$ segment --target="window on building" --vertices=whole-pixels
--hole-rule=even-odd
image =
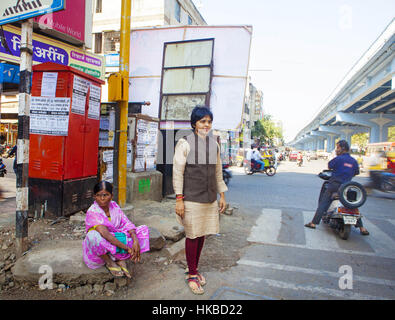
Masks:
[[[96,11],[94,12],[98,13],[102,13],[102,0],[96,0]]]
[[[112,32],[105,32],[104,35],[104,53],[108,53],[113,52],[111,53],[119,52],[120,48],[120,32],[118,31],[114,31]]]
[[[188,14],[188,25],[192,25],[192,19]]]
[[[102,33],[95,33],[95,40],[94,53],[102,53]]]
[[[190,114],[193,108],[197,105],[209,105],[210,92],[212,75],[212,67],[214,43],[214,39],[203,39],[198,40],[175,42],[169,42],[164,44],[165,48],[163,62],[163,75],[161,87],[161,98],[160,116],[162,120],[183,121],[189,120]]]
[[[178,22],[181,22],[181,9],[180,5],[178,1],[175,1],[175,17]]]

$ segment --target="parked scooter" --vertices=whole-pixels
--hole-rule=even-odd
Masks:
[[[222,164],[222,167],[223,179],[226,185],[228,185],[232,176],[232,171],[230,169],[230,165],[228,164]]]
[[[0,177],[4,177],[5,175],[6,173],[7,175],[6,165],[4,164],[2,159],[0,157]]]
[[[269,176],[274,176],[276,173],[276,169],[274,165],[274,161],[273,160],[269,161],[270,160],[267,161],[268,165],[265,164],[265,166],[263,170],[261,169],[259,164],[258,163],[254,161],[250,161],[245,159],[244,162],[244,170],[247,175],[251,175],[254,173],[265,173]]]
[[[367,194],[366,191],[362,185],[354,181],[350,181],[341,185],[337,193],[332,198],[333,200],[327,212],[323,215],[322,220],[325,224],[327,224],[336,231],[343,240],[347,240],[351,232],[351,226],[355,226],[358,219],[362,217],[358,208],[364,204],[367,198]],[[328,181],[332,175],[332,170],[325,170],[318,174],[321,179],[326,180],[321,187],[320,199],[323,194],[329,182]]]

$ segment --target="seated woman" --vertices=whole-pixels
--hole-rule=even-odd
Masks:
[[[148,227],[144,225],[137,227],[128,219],[116,202],[112,201],[113,195],[112,191],[113,187],[108,181],[102,181],[94,186],[94,197],[95,201],[87,211],[85,220],[86,228],[86,236],[83,242],[83,259],[86,265],[93,270],[105,265],[114,277],[121,277],[124,275],[129,278],[131,277],[126,265],[125,260],[130,259],[135,262],[139,262],[141,253],[149,251],[149,231]]]

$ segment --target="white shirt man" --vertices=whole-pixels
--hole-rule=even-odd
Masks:
[[[251,157],[252,157],[253,150],[251,148],[247,150],[246,155],[246,160],[251,161]]]

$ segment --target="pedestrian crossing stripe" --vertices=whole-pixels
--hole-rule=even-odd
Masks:
[[[237,264],[260,268],[267,268],[279,271],[304,273],[315,276],[332,277],[336,279],[340,278],[338,272],[334,272],[323,270],[319,270],[302,267],[286,265],[282,265],[273,263],[269,263],[258,261],[249,260],[243,258],[237,262]],[[390,286],[395,287],[395,281],[379,278],[367,277],[363,276],[353,275],[353,280],[356,281],[378,285]]]
[[[16,14],[25,12],[42,7],[43,6],[40,1],[41,0],[34,0],[30,1],[17,1],[17,5],[6,8],[3,14],[3,17]]]
[[[357,254],[371,256],[377,256],[395,259],[395,241],[384,232],[382,231],[366,217],[362,218],[365,227],[370,231],[370,235],[363,238],[359,233],[353,232],[347,241],[343,240],[327,225],[321,222],[316,229],[310,229],[303,226],[291,226],[293,232],[304,232],[305,240],[305,244],[298,244],[278,241],[279,233],[283,227],[282,218],[282,210],[265,208],[257,219],[256,224],[251,230],[250,234],[247,240],[251,242],[280,246],[292,247],[304,249],[328,251],[350,254]],[[302,211],[304,224],[311,221],[314,215],[314,211]],[[359,238],[354,237],[359,235]]]
[[[283,289],[299,291],[301,290],[311,292],[314,296],[321,295],[332,296],[338,298],[356,300],[389,300],[388,298],[356,293],[357,292],[353,292],[328,288],[318,287],[316,286],[296,284],[270,279],[257,278],[246,276],[243,280],[256,282],[259,283],[263,283],[268,286]]]

